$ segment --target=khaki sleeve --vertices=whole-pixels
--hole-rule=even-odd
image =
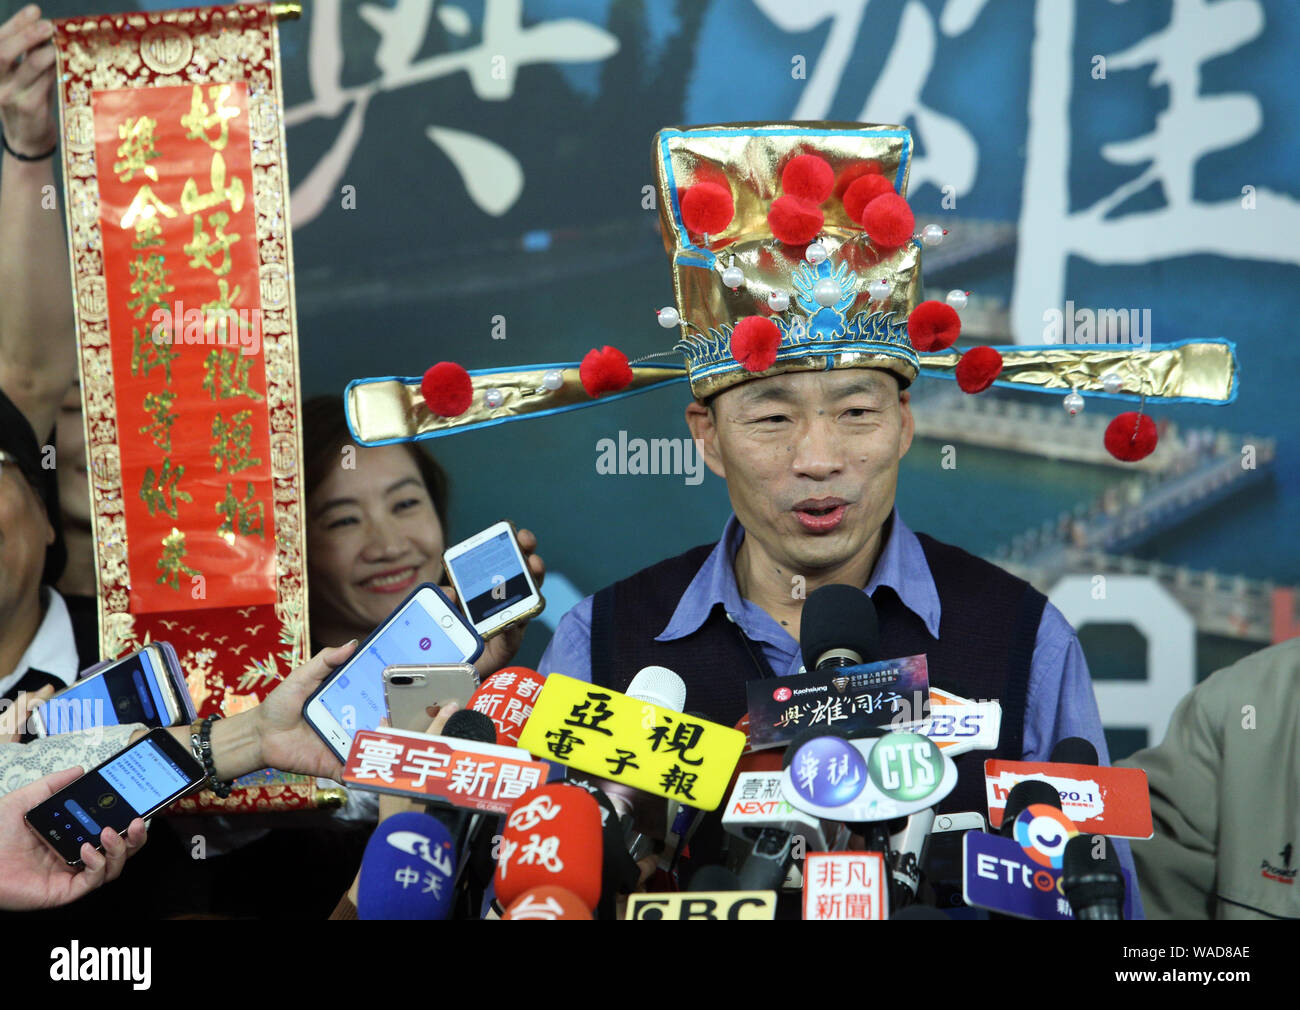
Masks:
[[[1131,843],[1147,918],[1152,919],[1204,919],[1213,917],[1218,839],[1219,792],[1222,761],[1222,720],[1211,711],[1212,699],[1205,682],[1186,696],[1175,708],[1163,743],[1135,754],[1116,764],[1143,769],[1148,776],[1154,829],[1153,839]]]

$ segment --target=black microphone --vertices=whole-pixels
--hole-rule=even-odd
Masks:
[[[1057,742],[1048,760],[1053,763],[1062,763],[1095,766],[1099,764],[1099,756],[1095,746],[1087,739],[1080,737],[1066,737]]]
[[[633,892],[640,880],[640,869],[625,843],[624,832],[617,808],[607,793],[584,779],[567,780],[570,785],[584,789],[591,793],[601,808],[602,830],[602,875],[601,898],[593,913],[597,920],[612,920],[617,918],[617,896]]]
[[[890,920],[936,920],[951,921],[950,917],[942,911],[932,906],[924,905],[910,905],[889,916]]]
[[[492,857],[489,833],[485,829],[494,816],[443,805],[428,805],[426,810],[446,825],[453,838],[458,859],[456,882],[455,918],[475,920],[481,918],[483,898],[495,872],[495,862]],[[442,732],[442,736],[495,745],[497,738],[496,727],[489,716],[469,709],[460,709],[449,717]]]
[[[806,598],[801,617],[800,644],[805,670],[811,671],[856,665],[877,660],[880,652],[878,619],[872,599],[861,589],[841,584],[831,584],[816,589]]]
[[[1036,779],[1026,779],[1016,784],[1009,792],[1004,810],[1003,817],[999,831],[1003,837],[1014,838],[1014,825],[1019,814],[1029,806],[1035,804],[1043,804],[1061,809],[1060,793],[1049,783]]]
[[[1111,842],[1103,836],[1078,834],[1067,843],[1064,852],[1061,885],[1077,920],[1122,920],[1125,886],[1118,857]],[[1095,856],[1096,849],[1101,849],[1101,857]]]
[[[771,888],[755,888],[745,885],[742,879],[721,865],[711,864],[703,866],[693,874],[685,890],[693,892],[708,892],[765,889]]]

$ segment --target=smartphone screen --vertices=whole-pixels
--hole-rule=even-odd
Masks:
[[[70,862],[79,861],[81,844],[88,841],[98,847],[100,833],[108,826],[122,834],[136,817],[145,817],[182,795],[204,778],[202,768],[182,746],[162,730],[156,730],[77,780],[27,814],[28,822]]]
[[[464,608],[474,626],[482,625],[498,613],[517,604],[533,595],[534,591],[522,566],[514,539],[509,529],[503,529],[500,534],[448,561],[460,590]]]
[[[145,650],[102,672],[76,683],[45,704],[41,710],[46,732],[51,735],[82,730],[100,726],[139,723],[154,727],[167,725],[170,720],[167,702],[159,678],[166,674],[156,668],[152,656]]]
[[[473,651],[458,644],[414,595],[386,624],[375,637],[363,645],[336,677],[318,696],[319,701],[339,725],[353,734],[361,730],[374,730],[388,714],[382,672],[387,666],[421,664],[453,664],[465,661]],[[467,634],[463,621],[455,618],[452,627],[463,637]]]

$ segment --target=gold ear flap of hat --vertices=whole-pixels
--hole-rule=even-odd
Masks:
[[[583,389],[577,363],[533,366],[529,368],[470,372],[473,394],[470,407],[462,414],[448,418],[434,413],[423,400],[420,377],[390,377],[354,380],[344,392],[347,421],[358,445],[375,446],[424,439],[593,406],[687,381],[687,370],[681,365],[633,365],[631,383],[620,391],[593,398]],[[1234,343],[1224,340],[1190,341],[1166,345],[1104,345],[1087,348],[1063,345],[1031,347],[1009,346],[993,348],[1002,356],[1002,371],[994,384],[1007,388],[1053,393],[1073,391],[1102,399],[1223,404],[1235,400],[1238,385]],[[953,350],[920,355],[923,376],[953,378],[963,353]]]

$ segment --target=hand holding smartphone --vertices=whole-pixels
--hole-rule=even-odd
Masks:
[[[51,697],[30,716],[33,733],[37,736],[52,735],[106,726],[140,723],[153,727],[184,725],[196,715],[185,680],[174,653],[166,643],[152,643],[144,649],[118,660],[93,667],[79,680]]]
[[[200,786],[206,777],[202,766],[185,746],[165,729],[155,729],[24,814],[28,826],[70,866],[81,866],[81,846],[87,842],[102,852],[101,832],[110,827],[123,836],[136,817],[146,818]]]
[[[444,554],[444,564],[463,611],[481,637],[488,639],[539,614],[545,606],[545,601],[537,587],[517,540],[514,524],[504,519],[448,549]]]
[[[389,666],[472,663],[483,651],[483,640],[443,593],[430,582],[417,587],[338,669],[334,670],[309,697],[303,708],[303,717],[340,761],[346,761],[356,731],[376,729],[388,713],[384,693],[383,670]]]

